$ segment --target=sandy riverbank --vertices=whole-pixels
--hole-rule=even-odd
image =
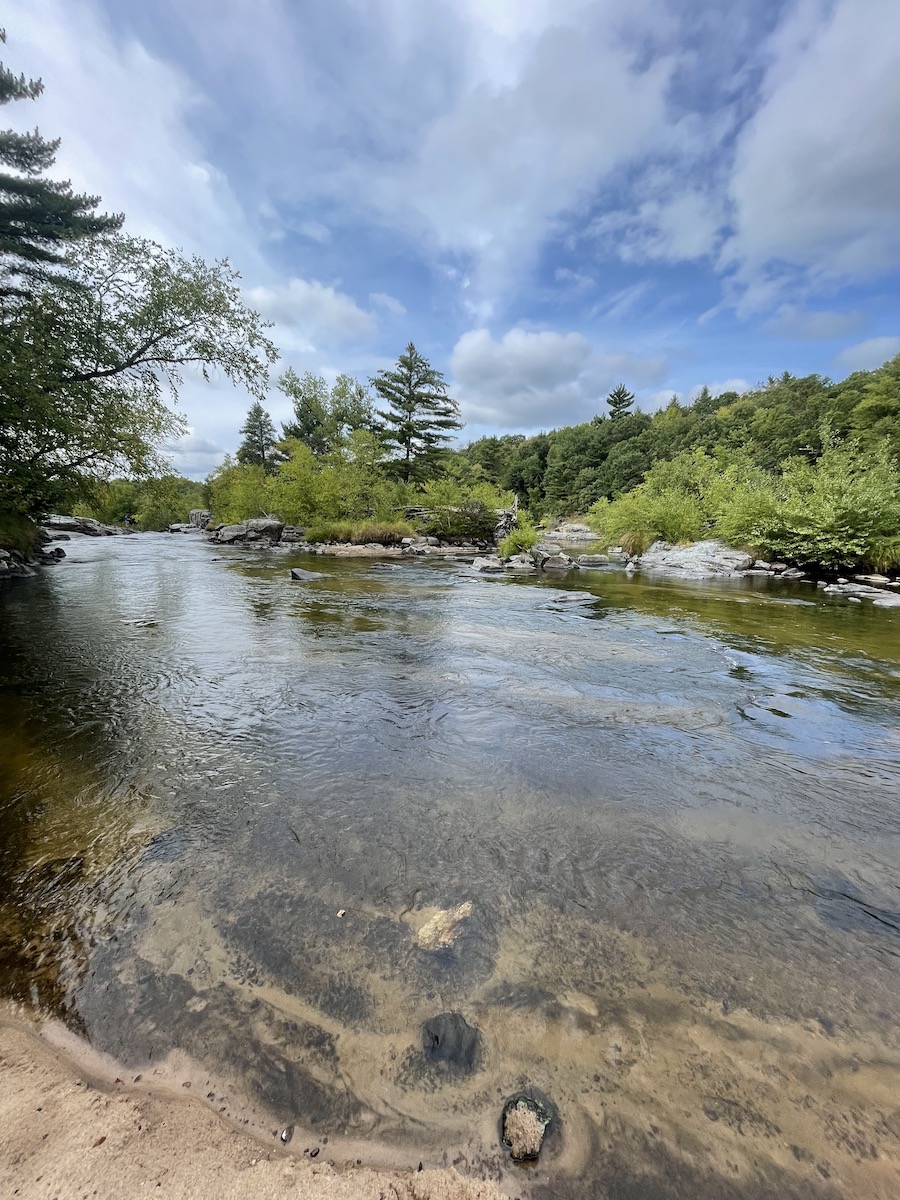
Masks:
[[[12,1024],[0,1024],[0,1196],[22,1200],[120,1200],[155,1195],[187,1200],[307,1200],[506,1200],[495,1183],[463,1180],[454,1170],[426,1170],[414,1173],[377,1171],[328,1159],[328,1146],[321,1145],[315,1159],[302,1155],[305,1144],[298,1136],[297,1155],[273,1151],[223,1122],[198,1101],[113,1085],[78,1069],[37,1036]]]

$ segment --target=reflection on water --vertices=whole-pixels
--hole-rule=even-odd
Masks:
[[[683,585],[605,570],[559,579],[480,579],[454,563],[404,563],[389,572],[364,561],[314,561],[327,578],[292,584],[284,555],[215,557],[199,540],[151,536],[78,543],[64,567],[1,595],[0,984],[6,996],[65,1023],[134,1071],[197,1087],[220,1112],[266,1136],[295,1121],[362,1155],[446,1161],[499,1178],[511,1195],[685,1197],[894,1197],[900,1193],[900,720],[900,621],[893,612],[834,604],[807,586],[738,581]],[[563,1134],[533,1170],[512,1167],[499,1148],[495,1126],[504,1097],[533,1085],[559,1105]],[[466,1074],[423,1054],[423,1023],[457,1011],[482,1034],[476,1069]],[[434,911],[473,907],[446,947],[423,950],[415,934]]]

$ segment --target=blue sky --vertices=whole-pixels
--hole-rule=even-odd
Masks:
[[[249,301],[273,321],[284,367],[365,378],[392,362],[410,339],[445,374],[467,422],[463,440],[488,432],[531,432],[592,417],[613,385],[624,381],[646,411],[701,387],[742,389],[784,370],[840,377],[900,353],[900,2],[892,0],[390,0],[19,0],[7,16],[6,62],[46,83],[42,99],[6,109],[11,122],[63,138],[57,172],[127,216],[127,229],[211,258],[227,256],[241,272]],[[193,431],[174,452],[177,468],[201,477],[236,445],[249,398],[222,383],[188,380],[181,404]],[[275,419],[287,418],[289,405],[275,388],[267,404]]]

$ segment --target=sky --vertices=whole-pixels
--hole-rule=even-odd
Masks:
[[[743,390],[784,371],[833,377],[874,367],[900,351],[900,6],[897,0],[285,0],[17,0],[5,16],[8,66],[44,80],[44,96],[5,109],[9,124],[63,139],[54,173],[126,215],[126,231],[212,259],[227,257],[241,274],[247,302],[272,321],[283,368],[364,379],[393,364],[410,340],[443,373],[466,422],[462,442],[489,433],[532,432],[586,420],[605,409],[605,394],[621,381],[647,412],[708,385],[713,391]],[[180,404],[192,432],[171,452],[176,470],[200,478],[236,448],[250,398],[224,381],[187,378]],[[273,386],[266,405],[277,422],[291,415],[286,398]]]

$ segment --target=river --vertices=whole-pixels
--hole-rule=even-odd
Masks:
[[[897,612],[837,602],[808,585],[755,580],[676,582],[605,569],[552,578],[483,578],[452,562],[392,563],[225,551],[189,534],[71,540],[64,564],[0,591],[0,989],[9,1010],[114,1061],[128,1085],[183,1088],[273,1145],[293,1125],[296,1151],[325,1139],[347,1159],[448,1165],[499,1180],[511,1197],[717,1198],[890,1198],[900,1194],[900,623]],[[531,1086],[550,1096],[560,1115],[536,1167],[513,1166],[499,1144],[496,1126],[505,1097]],[[423,1022],[456,1011],[481,1032],[480,1051],[470,1073],[423,1055]],[[472,906],[448,949],[420,949],[416,932],[436,910]],[[325,572],[321,580],[290,582],[291,564]]]

